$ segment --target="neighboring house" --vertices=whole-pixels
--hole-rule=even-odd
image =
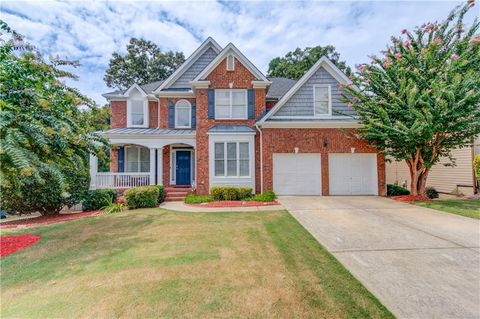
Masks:
[[[268,78],[231,43],[222,49],[212,38],[208,38],[167,80],[139,86],[135,84],[126,90],[103,94],[110,102],[112,115],[111,129],[102,133],[112,144],[110,173],[97,173],[96,158],[91,158],[92,188],[123,188],[151,184],[164,184],[170,192],[175,187],[191,187],[198,194],[208,194],[211,187],[222,185],[251,187],[257,193],[271,189],[280,195],[383,195],[385,191],[385,159],[354,133],[359,124],[352,116],[355,112],[340,100],[340,83],[349,83],[349,79],[328,58],[322,58],[298,81],[281,78]]]
[[[455,165],[451,167],[451,162],[449,158],[442,158],[439,163],[432,167],[427,180],[427,186],[433,187],[438,191],[442,193],[461,195],[471,195],[475,193],[478,187],[478,183],[475,178],[473,166],[473,159],[476,154],[480,154],[480,138],[476,138],[473,144],[469,147],[458,149],[454,149],[451,153],[451,157],[454,159]],[[396,184],[410,189],[410,176],[407,164],[403,161],[399,162],[395,161],[391,161],[386,163],[386,169],[387,183],[392,184]]]

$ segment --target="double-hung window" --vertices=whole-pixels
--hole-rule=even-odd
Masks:
[[[331,115],[331,85],[316,85],[313,87],[314,95],[314,116],[327,116]]]
[[[190,128],[191,126],[191,105],[188,101],[184,100],[181,100],[176,103],[175,108],[175,127],[178,128]]]
[[[128,126],[133,127],[146,127],[147,125],[147,100],[145,99],[130,99],[129,101],[128,99],[129,111],[129,121]]]
[[[247,111],[247,90],[237,89],[219,89],[215,91],[215,119],[247,119],[248,116]]]
[[[150,151],[148,148],[142,147],[133,146],[129,146],[125,148],[126,152],[126,172],[149,172],[150,168]]]
[[[214,172],[216,177],[246,177],[250,176],[250,165],[249,142],[214,142]]]

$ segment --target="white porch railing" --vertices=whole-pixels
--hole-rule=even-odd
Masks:
[[[119,173],[107,172],[105,173],[96,173],[95,180],[95,188],[128,188],[133,187],[150,185],[150,173]]]

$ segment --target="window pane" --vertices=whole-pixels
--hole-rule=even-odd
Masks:
[[[224,158],[224,143],[215,143],[215,159],[219,159],[223,160]]]
[[[150,150],[147,148],[141,147],[140,150],[140,161],[148,161],[149,163],[150,155]]]
[[[126,157],[128,162],[132,161],[137,161],[138,153],[138,149],[135,147],[129,147],[125,149],[126,151]]]
[[[329,92],[328,87],[315,87],[315,99],[316,101],[320,100],[324,101],[328,101],[329,97],[328,90]]]
[[[143,125],[144,123],[144,118],[143,114],[133,114],[132,112],[131,118],[132,116],[132,120],[131,120],[133,125]]]
[[[176,113],[177,121],[176,126],[181,127],[190,127],[190,108],[178,108],[177,106]]]
[[[228,90],[216,90],[215,93],[216,104],[219,105],[229,105],[230,103],[230,91]]]
[[[132,113],[143,114],[143,110],[144,102],[143,100],[131,100],[131,109]]]
[[[171,162],[171,180],[175,180],[176,179],[175,174],[176,176],[176,152],[172,152],[171,155],[172,155]]]
[[[316,101],[315,104],[315,114],[318,115],[324,114],[328,114],[328,101]]]
[[[140,165],[141,172],[149,172],[150,170],[150,163],[148,162],[141,162]]]
[[[227,176],[237,176],[237,143],[227,143]]]
[[[223,176],[225,175],[224,170],[224,161],[223,159],[221,160],[215,160],[215,176]]]
[[[249,176],[249,161],[248,159],[246,160],[240,160],[240,176]]]
[[[247,109],[245,105],[241,105],[243,106],[232,106],[232,118],[237,118],[244,119],[247,117],[246,112],[247,114]]]
[[[127,167],[126,172],[138,172],[138,162],[136,161],[132,162],[128,161],[127,163]]]
[[[241,143],[239,143],[239,158],[242,159],[249,159],[249,144],[245,142]]]
[[[245,91],[241,90],[243,91],[232,91],[232,104],[235,105],[240,105],[244,106],[247,104],[246,101],[246,96]]]
[[[235,159],[236,161],[236,144],[238,143],[227,143],[227,159]]]

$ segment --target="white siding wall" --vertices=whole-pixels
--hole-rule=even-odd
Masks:
[[[448,159],[442,159],[439,164],[435,165],[430,172],[427,182],[427,186],[431,186],[435,187],[437,191],[447,193],[455,193],[459,192],[466,195],[473,194],[473,181],[472,158],[472,147],[467,148],[452,150],[452,157],[456,159],[456,167],[450,167],[442,165],[444,163],[449,163]],[[392,184],[397,183],[401,186],[405,180],[407,182],[407,190],[410,186],[410,180],[408,167],[405,162],[397,162],[393,161],[392,163],[387,163],[386,166],[387,184]],[[470,187],[457,187],[457,185],[467,185]]]

